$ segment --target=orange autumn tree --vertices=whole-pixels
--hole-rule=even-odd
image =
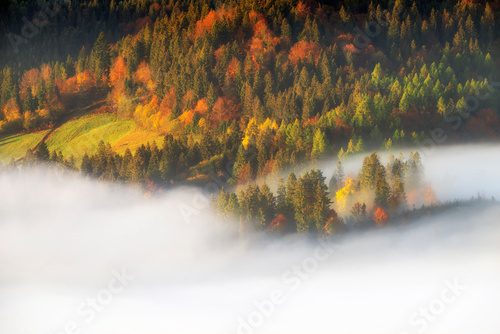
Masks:
[[[309,5],[302,1],[299,1],[296,6],[295,9],[296,14],[300,17],[302,18],[306,18],[307,16],[311,14],[311,9]]]
[[[389,217],[388,213],[382,208],[381,207],[377,207],[374,212],[373,217],[374,220],[377,225],[381,225],[385,224]]]
[[[292,46],[291,50],[290,48],[289,59],[292,64],[296,65],[300,62],[305,61],[303,62],[317,63],[319,59],[320,53],[320,46],[316,43],[304,40],[301,40]]]
[[[168,89],[163,98],[161,102],[159,107],[159,111],[160,115],[164,118],[170,118],[171,115],[174,111],[177,105],[177,98],[175,93],[175,89],[172,87]]]
[[[5,119],[8,122],[17,120],[21,119],[21,115],[19,106],[14,98],[10,98],[7,102],[3,107],[2,111]]]
[[[111,67],[109,74],[109,81],[112,88],[111,97],[114,103],[117,104],[120,99],[125,93],[125,80],[127,77],[127,67],[124,59],[122,56],[118,56],[114,61]]]
[[[138,66],[138,67],[134,75],[134,80],[139,83],[140,83],[145,87],[151,92],[155,89],[155,84],[148,64],[144,61],[142,61]]]
[[[238,112],[240,107],[240,105],[232,99],[227,97],[218,97],[212,109],[212,113],[210,115],[210,121],[214,123],[214,124],[218,124],[222,122],[229,121],[237,117]]]
[[[216,62],[220,62],[226,55],[228,52],[228,48],[224,45],[222,45],[214,51],[214,55]]]
[[[199,38],[212,31],[213,31],[214,27],[217,23],[226,21],[227,22],[232,22],[236,16],[236,12],[234,8],[228,8],[222,7],[216,10],[210,10],[206,16],[196,22],[194,31],[194,35],[195,39]]]
[[[253,23],[253,36],[250,42],[249,49],[252,61],[256,64],[260,64],[266,60],[270,56],[274,53],[276,47],[279,42],[279,38],[274,36],[272,32],[268,27],[266,20],[263,15],[252,10],[249,14],[249,18]]]
[[[196,105],[194,109],[194,112],[197,114],[205,114],[209,109],[208,102],[206,98],[203,98],[198,100]]]
[[[182,124],[186,126],[192,123],[194,116],[195,115],[193,110],[188,110],[184,112],[178,117],[178,119]]]
[[[192,123],[194,119],[195,115],[202,115],[208,112],[209,106],[208,107],[208,102],[206,98],[203,98],[198,100],[194,108],[193,109],[189,109],[183,112],[178,118],[181,123],[185,125],[188,125]]]
[[[96,82],[92,74],[87,70],[84,71],[76,74],[75,79],[76,77],[76,85],[75,90],[77,91],[81,91],[86,90],[94,86],[95,86]]]
[[[115,87],[120,84],[126,79],[127,75],[127,67],[125,61],[125,60],[122,56],[118,56],[114,61],[111,67],[109,75],[110,79],[110,82],[111,86]]]
[[[240,70],[241,64],[237,58],[236,57],[232,57],[231,61],[229,63],[226,74],[230,79],[234,79],[236,76],[240,74]]]

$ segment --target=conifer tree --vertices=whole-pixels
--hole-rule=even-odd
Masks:
[[[495,22],[494,15],[493,11],[489,2],[487,2],[485,6],[484,12],[481,18],[481,33],[483,41],[487,46],[490,46],[494,38],[494,32]]]
[[[313,142],[311,153],[311,157],[314,159],[319,157],[325,152],[326,146],[326,141],[324,133],[320,129],[316,129],[314,133]]]
[[[42,161],[48,161],[50,158],[50,154],[46,143],[44,142],[46,141],[43,141],[34,149],[33,154],[36,159]]]
[[[90,68],[98,82],[102,80],[104,75],[106,75],[110,62],[108,48],[105,36],[102,31],[98,36],[95,42],[90,55]]]

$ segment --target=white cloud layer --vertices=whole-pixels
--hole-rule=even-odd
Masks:
[[[270,240],[263,236],[240,239],[236,228],[220,222],[206,204],[203,194],[198,189],[177,189],[155,197],[146,197],[136,188],[100,183],[69,174],[61,175],[45,169],[31,169],[20,172],[6,171],[0,174],[0,333],[17,334],[44,334],[83,333],[87,334],[242,333],[294,334],[299,333],[397,333],[474,333],[495,334],[500,331],[498,312],[500,305],[500,206],[484,206],[457,210],[418,221],[409,226],[352,234],[325,245],[310,241],[288,238]],[[478,194],[500,198],[500,146],[462,146],[428,151],[423,156],[426,175],[440,199],[467,198]],[[325,163],[325,171],[335,164]]]

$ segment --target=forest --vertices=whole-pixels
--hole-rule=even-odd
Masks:
[[[0,0],[0,333],[11,334],[327,334],[336,333],[367,334],[500,334],[500,203],[500,0]]]
[[[9,1],[2,6],[5,46],[0,51],[0,132],[2,136],[54,128],[73,116],[71,106],[76,101],[95,101],[98,96],[105,96],[104,111],[135,122],[140,128],[154,130],[166,137],[162,144],[141,145],[137,150],[116,152],[105,142],[79,159],[48,150],[43,139],[28,154],[25,160],[36,157],[58,161],[90,175],[105,179],[135,181],[163,186],[176,181],[204,182],[213,174],[235,184],[243,184],[301,161],[336,155],[340,157],[370,149],[462,142],[498,138],[500,126],[498,115],[499,96],[497,90],[498,48],[495,15],[499,4],[482,1],[349,1],[337,2],[279,0],[213,1],[111,1],[24,2],[20,7]]]
[[[222,216],[239,219],[242,228],[283,232],[310,232],[321,235],[329,235],[343,231],[348,226],[360,227],[381,226],[387,223],[391,215],[399,216],[416,208],[437,206],[438,202],[431,187],[424,182],[422,161],[418,152],[409,153],[409,158],[391,156],[386,167],[382,164],[378,155],[373,153],[365,157],[358,175],[354,177],[345,175],[341,160],[338,160],[334,175],[327,181],[320,170],[312,169],[297,177],[295,173],[290,173],[286,180],[280,179],[275,194],[265,182],[260,185],[252,184],[244,186],[236,193],[221,190],[215,199],[215,204]]]

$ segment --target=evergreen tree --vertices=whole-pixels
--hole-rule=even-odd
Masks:
[[[494,29],[495,25],[494,14],[490,4],[487,2],[485,6],[484,12],[481,18],[481,32],[482,38],[484,42],[487,46],[491,45],[491,44],[494,39]]]
[[[386,179],[385,167],[381,166],[380,168],[377,168],[374,181],[375,181],[375,203],[379,206],[386,207],[388,203],[390,194],[390,189]]]
[[[90,55],[90,69],[94,74],[97,81],[100,82],[106,74],[109,67],[110,63],[108,48],[105,36],[102,31],[98,36],[95,42]]]
[[[313,142],[311,153],[312,158],[317,158],[321,156],[325,151],[326,147],[326,139],[324,133],[320,130],[322,129],[316,129],[314,133]]]
[[[287,197],[287,191],[285,183],[284,183],[283,179],[280,179],[279,182],[277,190],[276,203],[276,211],[282,214],[286,216],[284,217],[291,218],[293,215],[293,206],[292,204]]]
[[[346,25],[350,23],[352,18],[348,11],[345,9],[344,5],[342,5],[339,12],[340,19],[342,23]]]
[[[381,171],[383,168],[378,157],[377,153],[372,153],[372,154],[364,158],[362,166],[359,177],[361,188],[366,189],[374,189],[376,185],[377,172],[380,176],[382,174]]]
[[[83,158],[81,163],[80,170],[84,175],[93,175],[92,163],[90,157],[89,158],[88,154],[84,154]]]
[[[34,157],[38,160],[43,161],[49,161],[50,159],[50,154],[46,143],[44,142],[46,141],[42,141],[41,143],[36,146],[33,152]]]
[[[329,185],[329,190],[331,193],[335,193],[342,185],[344,181],[345,176],[342,163],[340,159],[337,160],[336,168],[332,177],[330,180]]]
[[[261,210],[260,215],[262,218],[261,225],[267,226],[275,216],[276,204],[276,200],[273,194],[270,189],[266,184],[260,187],[260,199],[261,205],[260,203]]]

